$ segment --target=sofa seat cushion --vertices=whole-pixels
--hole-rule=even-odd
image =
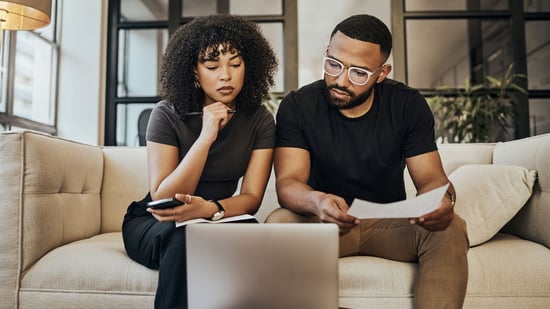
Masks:
[[[340,288],[340,297],[409,297],[413,296],[413,279],[416,275],[417,269],[417,263],[404,263],[376,257],[368,256],[353,256],[349,257],[340,258],[339,262]]]
[[[496,306],[500,308],[543,308],[550,300],[550,250],[544,246],[530,241],[524,240],[512,235],[499,233],[489,241],[480,246],[470,248],[468,255],[469,265],[469,280],[465,308],[486,308]],[[340,306],[352,308],[361,308],[370,306],[384,308],[394,308],[413,307],[414,299],[414,281],[417,271],[417,263],[406,263],[365,256],[342,257],[339,262],[340,282]]]
[[[50,292],[83,293],[139,294],[152,296],[155,294],[158,276],[158,272],[147,268],[131,260],[127,255],[124,249],[121,232],[100,234],[87,239],[73,242],[55,249],[49,252],[27,270],[21,280],[21,293],[46,291]]]
[[[115,232],[98,235],[60,247],[48,253],[26,271],[21,282],[20,304],[39,304],[39,300],[46,301],[48,295],[61,295],[71,301],[71,295],[101,295],[112,296],[104,301],[111,301],[116,296],[131,296],[120,300],[122,304],[130,298],[141,295],[143,303],[151,303],[156,289],[158,272],[139,265],[128,258],[122,243],[121,233]],[[468,255],[469,259],[470,274],[465,307],[474,308],[489,304],[528,305],[534,307],[548,303],[550,287],[550,250],[542,245],[510,235],[501,233],[481,246],[470,248]],[[369,256],[353,256],[339,259],[340,281],[340,306],[354,308],[359,308],[368,304],[387,308],[412,307],[414,294],[414,281],[417,271],[417,264],[398,262]],[[73,301],[84,301],[81,296]]]
[[[409,263],[399,262],[381,258],[369,256],[352,256],[339,259],[339,288],[340,306],[346,308],[413,308],[414,286],[414,279],[416,275],[418,267],[416,263]]]
[[[467,296],[476,297],[507,298],[511,299],[515,297],[524,298],[545,298],[547,303],[550,299],[550,249],[540,244],[519,238],[509,234],[499,233],[488,242],[478,247],[470,248],[468,256],[469,264],[469,280],[467,292]],[[524,308],[530,307],[526,303]]]

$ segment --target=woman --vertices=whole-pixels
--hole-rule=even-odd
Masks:
[[[260,205],[270,173],[274,140],[274,119],[262,104],[272,84],[277,62],[272,49],[255,24],[242,18],[229,15],[213,15],[198,18],[179,28],[171,37],[162,63],[161,84],[162,101],[157,104],[151,114],[146,135],[149,179],[149,194],[141,201],[132,203],[129,207],[122,226],[124,242],[127,253],[135,261],[150,268],[159,269],[159,280],[155,300],[155,308],[187,307],[185,227],[176,228],[174,222],[198,218],[214,220],[230,216],[255,213]],[[164,209],[154,209],[147,206],[148,201],[174,197],[184,204]],[[242,177],[241,191],[234,195],[238,181]]]

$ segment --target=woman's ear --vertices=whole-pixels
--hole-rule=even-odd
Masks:
[[[197,68],[195,67],[193,70],[194,80],[193,84],[196,89],[199,90],[201,89],[201,86],[199,81]]]

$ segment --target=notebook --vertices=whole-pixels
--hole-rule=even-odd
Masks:
[[[275,309],[311,308],[322,309],[338,309],[338,230],[335,224],[295,223],[246,224],[225,223],[223,224],[188,224],[186,234],[189,307],[195,309],[246,309],[250,308]]]

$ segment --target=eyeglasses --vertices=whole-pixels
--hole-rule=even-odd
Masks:
[[[348,79],[354,84],[360,86],[364,85],[368,82],[370,77],[378,70],[384,66],[382,65],[373,72],[367,70],[362,68],[352,66],[348,66]],[[332,77],[337,77],[341,75],[346,67],[343,63],[335,59],[325,56],[323,60],[324,63],[323,68],[324,73]]]

